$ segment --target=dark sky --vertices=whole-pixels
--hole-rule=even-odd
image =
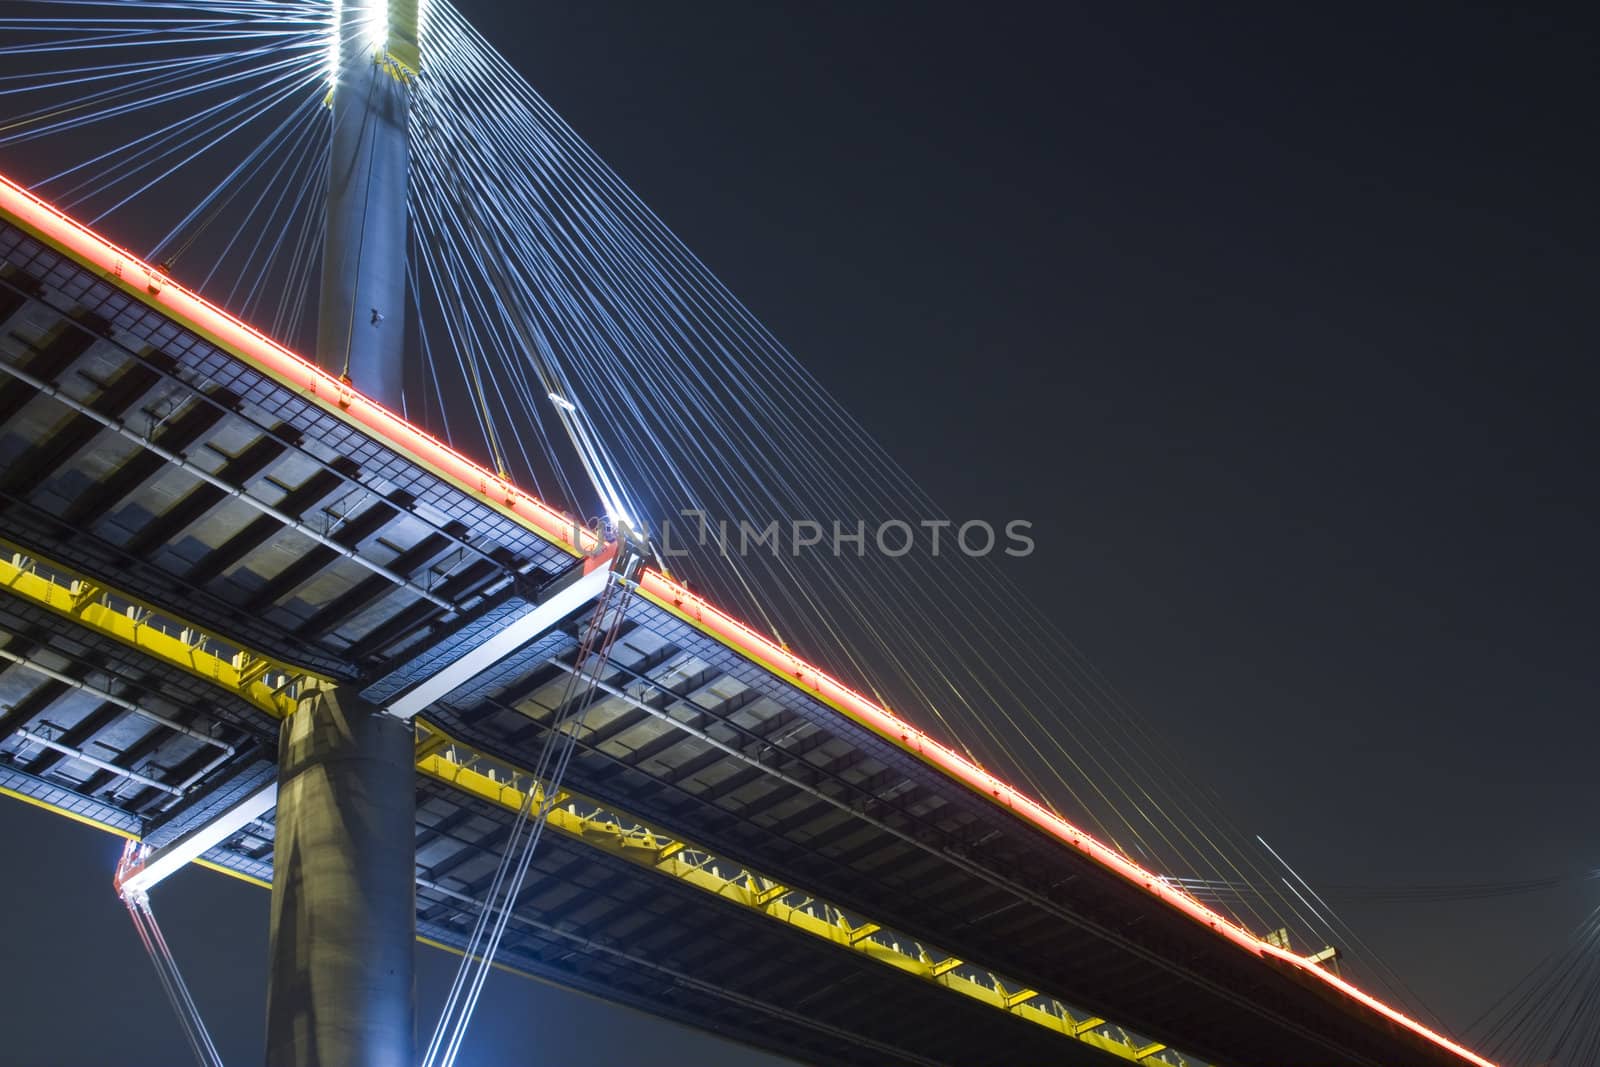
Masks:
[[[1581,872],[1600,864],[1594,764],[1597,743],[1595,434],[1596,28],[1561,18],[1455,5],[1220,8],[1214,5],[463,3],[569,120],[955,515],[1033,519],[1040,551],[1010,565],[1089,655],[1218,790],[1241,826],[1264,835],[1315,883],[1479,882]],[[8,953],[30,961],[5,1014],[38,1023],[10,1030],[0,1056],[16,1063],[181,1062],[179,1035],[108,884],[116,842],[16,805],[0,805]],[[1451,1026],[1460,1027],[1561,939],[1600,898],[1600,881],[1491,902],[1346,908],[1343,913]],[[759,1062],[755,1055],[569,995],[497,976],[465,1059],[506,1064],[508,1049],[537,1049],[533,1063]],[[261,1038],[267,894],[203,872],[185,872],[154,902],[232,1062],[255,1062]],[[436,1006],[449,963],[425,952],[423,1008]]]

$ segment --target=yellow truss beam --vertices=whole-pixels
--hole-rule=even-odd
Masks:
[[[1017,983],[1010,983],[953,957],[931,958],[925,948],[870,921],[853,922],[838,908],[720,858],[698,846],[660,835],[623,813],[575,793],[561,791],[548,817],[548,827],[561,835],[837,946],[1133,1063],[1148,1063],[1167,1046],[1129,1040],[1103,1018],[1073,1015],[1067,1007]],[[504,810],[521,812],[531,790],[534,809],[544,803],[543,786],[524,771],[502,765],[444,735],[429,723],[419,722],[418,773]]]
[[[302,669],[227,644],[190,623],[119,592],[102,587],[59,564],[0,540],[0,589],[28,603],[41,607],[103,636],[109,637],[162,663],[219,686],[278,719],[294,711],[297,689],[310,675]]]

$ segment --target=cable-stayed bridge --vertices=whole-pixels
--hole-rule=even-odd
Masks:
[[[319,284],[318,367],[179,283],[180,265],[130,253],[15,182],[0,183],[0,658],[0,789],[137,840],[118,883],[136,905],[179,865],[197,861],[273,888],[269,1063],[412,1062],[412,937],[817,1063],[1481,1064],[1488,1062],[1274,933],[1158,870],[1153,839],[1209,837],[1187,814],[1162,829],[1144,807],[1165,785],[1127,777],[1075,811],[1073,779],[1013,788],[961,727],[962,712],[1027,703],[1011,691],[950,699],[972,664],[1000,651],[983,632],[966,651],[885,644],[894,611],[941,610],[934,586],[961,583],[962,603],[1011,595],[974,577],[916,577],[916,599],[889,585],[859,585],[848,558],[827,575],[741,571],[716,551],[693,588],[669,575],[642,519],[677,498],[728,515],[745,479],[778,471],[802,502],[817,478],[848,481],[765,400],[781,387],[815,416],[810,388],[612,178],[568,144],[446,9],[376,8],[212,3],[178,5],[240,37],[280,42],[285,55],[235,75],[212,56],[191,96],[237,76],[243,107],[263,107],[254,78],[285,78],[284,111],[228,119],[273,124],[257,148],[319,145],[280,159],[257,150],[180,225],[169,251],[211,224],[240,186],[300,221],[315,241],[273,232],[239,299],[252,309],[284,292],[280,331],[290,337]],[[403,324],[415,317],[417,348],[450,347],[489,467],[423,431],[429,401],[408,388]],[[110,158],[117,180],[154,181],[185,137],[207,146],[217,131],[184,120]],[[484,972],[465,969],[429,1063],[451,1060]],[[493,194],[510,170],[540,156],[577,159],[525,190],[540,211]],[[721,380],[661,370],[709,337]],[[517,452],[545,449],[526,464],[566,505],[518,488]],[[808,577],[857,596],[860,615],[839,615]],[[536,430],[514,438],[518,404],[547,409]],[[564,511],[597,504],[606,521],[592,529]],[[321,62],[331,33],[339,59],[331,92]],[[821,434],[854,444],[851,426],[823,421]],[[744,438],[706,408],[737,408]],[[1110,821],[1126,801],[1146,827]],[[828,658],[816,667],[776,633]],[[474,129],[447,141],[446,119]],[[520,348],[522,364],[487,359]]]

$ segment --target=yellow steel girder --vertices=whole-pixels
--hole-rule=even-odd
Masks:
[[[119,592],[102,587],[59,564],[0,540],[0,589],[134,649],[162,663],[205,680],[241,698],[277,719],[293,712],[299,683],[312,676],[302,669],[230,645],[187,622]]]

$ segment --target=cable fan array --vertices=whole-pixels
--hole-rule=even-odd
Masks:
[[[0,99],[9,118],[0,123],[0,158],[14,176],[30,178],[33,190],[93,225],[105,225],[126,245],[286,343],[304,345],[313,337],[314,286],[321,253],[328,144],[328,64],[331,6],[315,0],[276,3],[221,0],[112,2],[89,0],[21,0],[0,17],[0,33],[13,43],[0,48],[6,73],[0,75]]]
[[[1585,1067],[1600,1062],[1600,907],[1586,917],[1563,946],[1549,954],[1468,1028],[1468,1032],[1487,1055],[1505,1063],[1535,1065],[1542,1067]]]
[[[895,520],[934,524],[952,521],[873,437],[664,224],[450,3],[431,3],[412,115],[414,291],[418,297],[423,374],[411,387],[408,413],[554,499],[594,511],[602,507],[563,473],[572,466],[547,395],[575,399],[626,490],[625,508],[660,534],[664,522],[676,523],[674,543],[689,554],[662,560],[677,575],[922,727],[950,739],[994,772],[1021,782],[1058,810],[1157,871],[1256,887],[1218,905],[1258,932],[1292,926],[1303,941],[1353,941],[1328,908],[1311,908],[1285,882],[1274,858],[1231,824],[1214,796],[991,557],[973,558],[954,546],[954,525],[946,526],[945,550],[890,556],[869,543],[859,552],[752,543],[742,527],[807,520],[869,532]],[[1403,1002],[1416,1003],[1376,960],[1373,976]]]

